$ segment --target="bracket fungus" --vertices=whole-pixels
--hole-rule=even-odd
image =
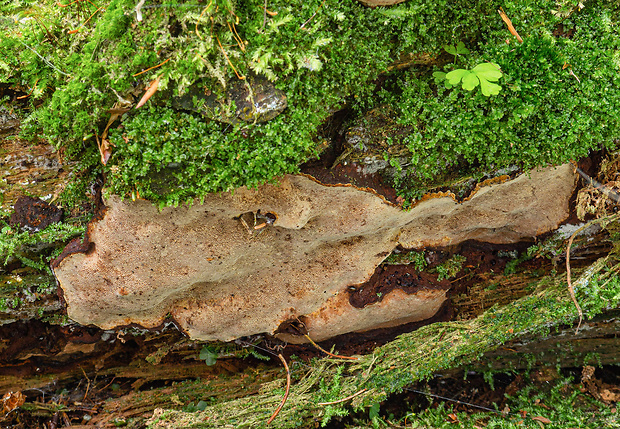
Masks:
[[[234,192],[208,195],[202,203],[160,210],[145,200],[127,201],[112,195],[105,202],[105,211],[90,223],[81,251],[74,243],[53,263],[54,273],[62,289],[69,317],[82,324],[93,324],[105,329],[134,324],[149,328],[159,326],[169,315],[192,339],[225,341],[260,333],[274,334],[284,322],[303,318],[311,338],[321,340],[349,332],[362,331],[425,319],[434,315],[446,298],[446,288],[421,287],[409,294],[397,288],[379,301],[358,309],[349,302],[349,288],[367,281],[381,262],[398,246],[405,248],[454,245],[470,239],[496,243],[513,243],[555,229],[568,215],[568,202],[575,187],[575,176],[570,164],[531,172],[506,182],[483,186],[468,200],[458,203],[449,195],[424,200],[408,211],[403,211],[372,192],[348,186],[327,186],[303,175],[286,175],[276,184],[266,184],[254,189],[240,188]],[[301,341],[305,338],[283,333],[281,337],[291,341]]]

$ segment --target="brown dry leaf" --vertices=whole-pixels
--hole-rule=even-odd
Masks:
[[[138,103],[135,108],[137,109],[141,107],[154,95],[158,88],[160,80],[159,76],[158,75],[151,83],[147,89],[145,93]]]
[[[108,110],[110,117],[104,130],[101,137],[101,142],[97,139],[98,148],[101,156],[101,161],[103,165],[106,165],[108,161],[112,154],[112,147],[114,146],[107,138],[109,129],[111,125],[125,113],[130,110],[126,108],[119,108],[115,107]]]
[[[540,416],[535,416],[531,418],[533,420],[543,423],[547,424],[552,423],[550,419]]]
[[[101,157],[101,161],[103,165],[106,165],[108,161],[112,154],[111,146],[114,146],[106,139],[102,139],[100,146],[99,144],[99,149]]]
[[[617,388],[612,388],[612,390],[606,388],[602,388],[600,392],[600,396],[603,402],[609,403],[616,402],[620,401],[620,393]]]
[[[448,419],[449,423],[456,424],[454,423],[459,423],[459,421],[458,417],[455,413],[452,413],[448,414]]]
[[[2,413],[8,413],[21,406],[25,403],[25,396],[20,392],[7,392],[2,398]]]

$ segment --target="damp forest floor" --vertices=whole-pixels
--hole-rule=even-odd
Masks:
[[[288,399],[269,427],[330,428],[429,428],[452,427],[485,428],[583,428],[620,427],[620,417],[616,405],[620,399],[619,328],[620,282],[617,275],[618,219],[613,215],[587,235],[577,236],[572,253],[573,284],[586,318],[576,334],[578,315],[567,290],[564,253],[568,236],[549,234],[528,242],[499,246],[469,241],[455,248],[425,249],[423,253],[402,251],[379,268],[384,282],[372,284],[375,297],[387,292],[386,281],[395,283],[413,270],[426,270],[451,282],[450,301],[433,319],[400,327],[338,337],[315,345],[287,345],[267,336],[255,336],[224,344],[189,341],[171,324],[156,332],[133,328],[113,331],[75,325],[63,317],[53,278],[41,265],[41,254],[48,256],[55,246],[25,245],[17,258],[0,261],[2,287],[0,337],[0,428],[118,427],[139,428],[222,427],[264,427],[284,396],[286,375],[278,354],[289,364],[292,380]],[[13,170],[4,183],[11,192],[3,193],[0,220],[7,220],[18,195],[56,196],[66,185],[72,166],[52,163],[50,148],[44,144],[30,147],[28,154],[10,152],[20,140],[1,136],[0,161]],[[93,200],[65,214],[66,230],[56,231],[61,242],[78,234],[97,202]],[[579,165],[594,176],[603,154],[595,154]],[[578,224],[575,200],[567,224]],[[327,358],[324,349],[353,359]],[[305,166],[316,174],[319,164]]]

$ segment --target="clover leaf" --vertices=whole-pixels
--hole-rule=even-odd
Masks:
[[[444,49],[450,54],[454,55],[455,57],[459,55],[460,54],[467,54],[471,51],[470,50],[466,48],[463,42],[461,40],[456,46],[452,45],[448,45],[444,46]]]
[[[479,85],[484,96],[498,95],[502,86],[491,82],[497,82],[503,75],[498,65],[491,63],[483,63],[478,65],[471,70],[461,69],[457,69],[445,74],[446,86],[453,86],[461,82],[464,90],[471,91]],[[440,76],[435,76],[437,80]]]
[[[199,355],[199,359],[205,361],[206,365],[211,366],[215,365],[217,360],[218,354],[215,350],[214,348],[205,345],[201,350]]]

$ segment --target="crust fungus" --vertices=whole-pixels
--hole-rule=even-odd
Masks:
[[[325,186],[305,176],[291,175],[283,177],[277,185],[266,184],[256,189],[241,188],[232,193],[213,194],[206,197],[203,204],[159,210],[147,201],[124,201],[113,195],[106,202],[105,212],[90,224],[85,242],[88,251],[67,250],[54,264],[54,272],[63,291],[69,317],[82,324],[93,324],[105,329],[134,323],[148,328],[159,326],[169,314],[189,336],[196,339],[226,341],[258,333],[274,334],[283,322],[303,317],[311,339],[320,340],[353,331],[362,331],[425,319],[434,315],[446,298],[446,288],[418,288],[412,294],[396,288],[379,302],[357,309],[349,302],[348,288],[366,282],[381,262],[399,245],[405,248],[453,245],[469,239],[498,243],[511,243],[555,229],[568,215],[568,202],[574,188],[575,178],[570,164],[532,172],[507,182],[483,187],[467,201],[458,204],[450,195],[427,199],[406,212],[371,192],[348,186]]]

